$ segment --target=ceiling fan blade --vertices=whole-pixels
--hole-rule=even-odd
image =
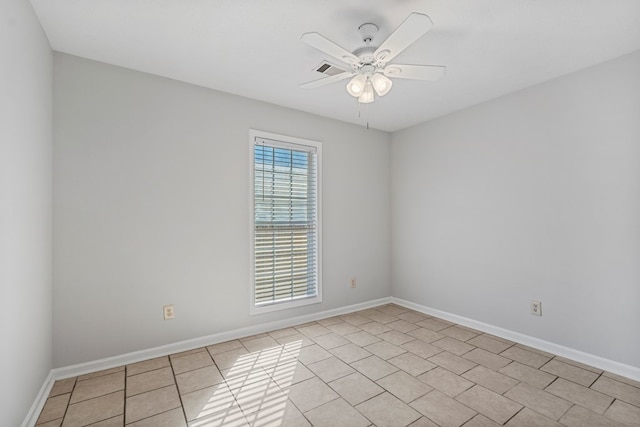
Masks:
[[[413,12],[400,25],[378,48],[374,53],[375,58],[383,61],[388,62],[430,30],[433,24],[431,20],[427,15]]]
[[[335,75],[323,78],[302,84],[299,86],[302,88],[308,89],[322,86],[339,81],[344,80],[352,76],[356,73],[348,72],[344,72]]]
[[[383,71],[384,75],[391,78],[399,78],[423,80],[437,80],[445,74],[446,66],[422,65],[413,65],[389,64]]]
[[[302,41],[311,46],[343,62],[351,65],[359,62],[359,58],[350,52],[341,47],[318,33],[313,32],[309,33],[306,33],[301,36]]]

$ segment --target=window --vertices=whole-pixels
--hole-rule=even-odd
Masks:
[[[252,268],[251,313],[254,314],[321,302],[321,262],[320,167],[321,143],[255,131],[251,131],[251,186]]]

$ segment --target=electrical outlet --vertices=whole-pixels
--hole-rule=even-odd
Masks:
[[[166,320],[173,319],[175,315],[173,303],[169,305],[164,305],[163,308],[163,314],[164,320]]]
[[[350,284],[351,288],[356,288],[357,284],[356,278],[351,278]]]
[[[538,316],[542,316],[542,312],[541,301],[531,301],[530,308],[530,313],[533,315]]]

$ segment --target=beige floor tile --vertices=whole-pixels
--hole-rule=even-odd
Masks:
[[[416,323],[416,325],[425,328],[435,331],[439,331],[454,325],[453,323],[440,319],[434,318],[430,318]]]
[[[474,383],[463,378],[441,367],[438,367],[419,376],[418,379],[423,382],[449,396],[450,397],[454,397],[472,387]]]
[[[548,392],[569,401],[590,409],[595,412],[602,414],[609,406],[612,402],[613,398],[599,392],[560,378],[559,378],[544,390]]]
[[[464,427],[497,427],[500,425],[481,414],[478,414],[465,424]],[[526,427],[532,427],[531,425]]]
[[[69,427],[84,426],[114,417],[124,413],[124,390],[114,393],[83,401],[69,406],[62,425],[64,427]]]
[[[482,334],[468,340],[467,343],[495,354],[498,354],[504,351],[513,345],[494,338],[486,334]]]
[[[384,389],[360,373],[357,372],[352,374],[331,382],[328,385],[339,394],[343,398],[352,405],[356,405],[365,401],[385,391]]]
[[[503,424],[522,409],[522,405],[512,401],[481,386],[477,385],[457,396],[456,400],[486,416],[499,424]]]
[[[422,416],[415,410],[397,398],[386,392],[361,403],[355,407],[359,411],[378,427],[402,427],[407,426]]]
[[[379,334],[378,337],[394,345],[398,346],[413,340],[416,339],[400,331],[393,330],[383,333]]]
[[[366,316],[370,319],[375,321],[379,323],[385,324],[393,322],[400,319],[397,318],[397,317],[389,315],[384,313],[379,312],[377,313],[373,313]]]
[[[250,352],[259,352],[263,350],[271,349],[275,347],[282,347],[275,339],[270,336],[265,336],[255,339],[246,341],[242,341],[243,346]]]
[[[466,359],[460,357],[445,351],[429,358],[429,361],[445,368],[459,375],[460,375],[478,365],[477,364]]]
[[[411,403],[411,406],[422,414],[442,427],[458,427],[465,423],[476,415],[475,411],[438,391],[434,390]]]
[[[182,396],[182,403],[188,422],[199,418],[208,417],[214,420],[224,419],[228,414],[233,414],[234,408],[240,410],[231,391],[226,384],[222,383],[215,386],[193,392]]]
[[[289,388],[288,397],[296,406],[300,411],[305,412],[320,406],[339,397],[337,393],[319,379],[315,377],[294,385]]]
[[[472,361],[478,364],[486,367],[495,371],[497,371],[511,363],[511,360],[490,352],[482,349],[477,348],[463,355],[464,358]]]
[[[120,415],[95,423],[92,424],[88,427],[120,427],[124,426],[124,415]]]
[[[365,331],[360,331],[355,333],[343,336],[347,339],[353,343],[359,346],[364,347],[373,343],[381,341],[381,339]]]
[[[191,354],[178,357],[171,357],[171,363],[175,374],[178,374],[192,370],[198,369],[207,366],[213,365],[213,361],[210,355],[207,351],[202,351]],[[227,352],[222,354],[228,354]]]
[[[409,311],[401,314],[398,314],[396,317],[407,322],[415,324],[417,322],[419,322],[428,318],[430,318],[430,316],[420,313],[413,311]]]
[[[540,370],[574,382],[587,387],[594,383],[599,376],[599,374],[562,362],[555,359],[552,359],[540,368]]]
[[[365,345],[364,349],[377,356],[382,359],[386,360],[404,353],[408,351],[391,343],[386,341],[380,341],[366,346]]]
[[[296,327],[297,330],[304,335],[312,339],[319,336],[330,333],[331,330],[319,324],[315,323],[315,324],[303,327]]]
[[[268,335],[275,339],[281,338],[297,334],[298,332],[295,328],[291,327],[287,328],[279,329],[277,330],[268,332]],[[324,325],[322,326],[326,326],[328,325]]]
[[[439,427],[437,424],[427,418],[423,416],[422,417],[410,424],[408,427]]]
[[[560,423],[568,427],[584,427],[588,426],[609,427],[620,427],[625,426],[616,421],[577,405],[575,405],[560,419]]]
[[[419,339],[417,339],[399,346],[410,352],[424,359],[427,359],[444,351],[440,348]]]
[[[507,358],[537,369],[541,367],[551,359],[551,357],[543,355],[542,354],[524,349],[517,346],[513,346],[504,351],[499,355]]]
[[[360,331],[361,329],[352,324],[348,322],[341,321],[341,323],[337,323],[332,325],[327,326],[328,329],[337,334],[342,336],[355,333]],[[367,324],[369,321],[369,319],[365,319]]]
[[[82,381],[91,379],[106,375],[113,374],[113,373],[125,371],[125,367],[123,366],[118,366],[120,367],[116,367],[99,371],[83,375],[77,377],[77,381]]]
[[[439,340],[432,342],[432,344],[440,348],[458,356],[461,356],[469,352],[475,348],[475,347],[453,338],[447,336]]]
[[[427,328],[420,327],[408,332],[407,334],[415,338],[423,341],[429,343],[439,340],[445,337],[445,336],[437,332]]]
[[[405,320],[400,319],[393,322],[387,323],[385,326],[406,334],[406,333],[419,328],[418,326],[413,323],[409,322]],[[419,321],[420,321],[424,319],[420,319]]]
[[[351,366],[370,379],[375,381],[398,370],[398,368],[394,366],[374,355],[364,359],[362,359],[352,363]]]
[[[628,426],[640,426],[640,408],[618,400],[615,400],[611,406],[607,410],[604,415],[608,418]]]
[[[554,420],[559,420],[573,404],[570,402],[542,390],[525,383],[520,383],[504,394],[504,396],[512,400],[530,408],[539,413]]]
[[[436,368],[436,365],[410,352],[407,352],[386,361],[396,366],[411,375],[416,377],[432,369]]]
[[[38,424],[61,418],[65,415],[70,398],[71,394],[69,393],[58,395],[59,396],[49,397],[46,401],[37,421]]]
[[[206,351],[208,350],[204,347],[197,347],[199,348],[195,348],[188,350],[176,353],[174,353],[170,355],[170,359],[174,359],[185,356],[192,355],[198,353],[208,352]]]
[[[49,394],[49,398],[52,397],[63,394],[71,393],[72,392],[76,382],[76,377],[60,380],[56,380]]]
[[[373,335],[378,335],[387,332],[393,331],[393,329],[379,322],[372,321],[364,324],[359,325],[360,330],[364,331]]]
[[[585,364],[569,359],[559,356],[554,356],[554,360],[555,360],[575,366],[579,368],[581,368],[597,374],[602,374],[603,372],[601,369]],[[639,385],[637,386],[640,386],[640,382]]]
[[[182,408],[177,408],[171,410],[127,425],[127,427],[185,427],[187,426],[184,413],[183,414]]]
[[[39,424],[38,423],[36,427],[60,427],[62,424],[63,419],[62,418],[58,418],[60,419],[53,420]]]
[[[224,381],[224,380],[221,374],[215,366],[208,366],[190,371],[175,376],[179,392],[181,395],[218,384]]]
[[[515,347],[516,347],[529,351],[542,355],[550,359],[556,356],[553,354],[540,349],[524,345],[525,344],[515,343]]]
[[[250,427],[250,425],[242,410],[237,406],[232,406],[214,413],[208,412],[196,419],[188,422],[188,427]]]
[[[318,320],[317,323],[325,327],[343,322],[340,318],[339,316],[334,316],[327,318]]]
[[[81,401],[90,399],[115,392],[115,391],[124,390],[125,386],[125,371],[120,371],[114,373],[97,377],[82,381],[77,382],[70,399],[70,404],[76,403]]]
[[[164,356],[127,365],[126,368],[127,376],[137,375],[141,373],[158,369],[171,366],[170,365],[168,356]]]
[[[518,384],[518,381],[508,376],[499,373],[483,366],[476,366],[476,367],[468,371],[461,376],[486,388],[499,394],[503,394],[508,390]]]
[[[293,345],[299,348],[304,347],[315,344],[315,342],[307,337],[299,333],[294,334],[296,335],[290,335],[275,339],[278,343],[285,346],[285,350],[288,346]]]
[[[332,356],[332,354],[323,348],[316,344],[300,348],[297,353],[296,358],[307,366],[318,361],[323,360]]]
[[[562,427],[560,423],[544,416],[530,409],[525,407],[512,418],[507,422],[506,426],[511,427]]]
[[[410,310],[404,307],[392,303],[390,304],[386,304],[375,308],[378,310],[386,314],[394,316],[405,313],[410,311]]]
[[[377,383],[393,395],[406,403],[411,402],[416,399],[433,390],[433,388],[425,383],[417,379],[403,371],[398,371],[377,381]]]
[[[285,400],[271,403],[271,405],[266,405],[258,411],[252,413],[247,415],[247,419],[251,427],[306,427],[311,425],[307,420],[291,401]]]
[[[370,425],[370,421],[361,414],[349,404],[342,399],[338,398],[319,407],[305,413],[305,415],[314,427],[366,427]]]
[[[499,372],[521,381],[542,389],[546,387],[554,381],[557,377],[548,373],[530,367],[517,362],[512,362],[512,363],[499,370]]]
[[[472,330],[468,328],[466,328],[456,325],[457,326],[452,326],[441,330],[438,332],[444,335],[464,342],[474,337],[478,336],[481,332]]]
[[[272,379],[253,383],[251,383],[237,389],[231,389],[236,401],[246,416],[252,413],[265,410],[273,407],[280,406],[287,401],[287,392],[282,391]]]
[[[331,332],[329,334],[325,334],[314,338],[315,342],[322,347],[327,350],[337,347],[349,344],[350,342],[341,336],[341,335]]]
[[[354,362],[365,358],[371,356],[371,353],[352,343],[346,345],[334,348],[330,350],[331,353],[346,363],[350,364]]]
[[[631,385],[620,382],[607,377],[600,377],[591,387],[592,390],[596,390],[616,398],[633,405],[640,407],[640,389]]]
[[[640,381],[635,381],[629,378],[625,377],[609,372],[604,372],[603,375],[604,376],[626,384],[631,385],[635,387],[640,388]]]
[[[174,384],[174,378],[173,373],[170,367],[166,367],[157,370],[145,372],[140,374],[128,377],[126,384],[126,395],[127,397],[153,390]]]
[[[331,357],[308,365],[308,368],[316,375],[325,382],[329,382],[355,372],[355,370],[347,364],[335,357]]]
[[[218,369],[227,369],[245,364],[253,364],[258,356],[250,353],[244,348],[237,348],[226,352],[218,353],[212,356]],[[192,367],[187,365],[179,367],[177,371],[174,363],[174,372],[177,374],[191,370],[201,368],[201,367],[213,365],[213,363],[210,363],[203,357],[199,364],[195,362]]]
[[[131,423],[181,406],[181,402],[175,384],[167,387],[162,388],[126,398],[126,408],[125,417],[126,423]]]
[[[296,360],[280,365],[270,373],[273,379],[282,389],[286,389],[292,385],[306,380],[315,376],[304,364],[296,359]]]

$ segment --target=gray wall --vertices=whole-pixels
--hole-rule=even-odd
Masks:
[[[640,343],[638,339],[640,281],[640,52],[635,53],[394,134],[392,142],[392,295],[414,302],[628,364],[640,367]],[[543,318],[529,315],[529,302],[535,299],[543,301]]]
[[[52,54],[47,40],[28,2],[21,0],[0,1],[0,251],[0,326],[2,341],[0,353],[2,376],[0,388],[1,425],[16,426],[22,422],[52,366],[51,212],[52,88]]]
[[[390,294],[390,134],[384,133],[158,77],[56,53],[54,73],[54,364],[58,367],[93,360],[229,330],[386,297]],[[321,141],[323,145],[323,267],[324,299],[323,304],[249,317],[249,128]],[[162,321],[162,304],[175,303],[176,319]],[[350,289],[350,277],[358,278],[358,288]]]

